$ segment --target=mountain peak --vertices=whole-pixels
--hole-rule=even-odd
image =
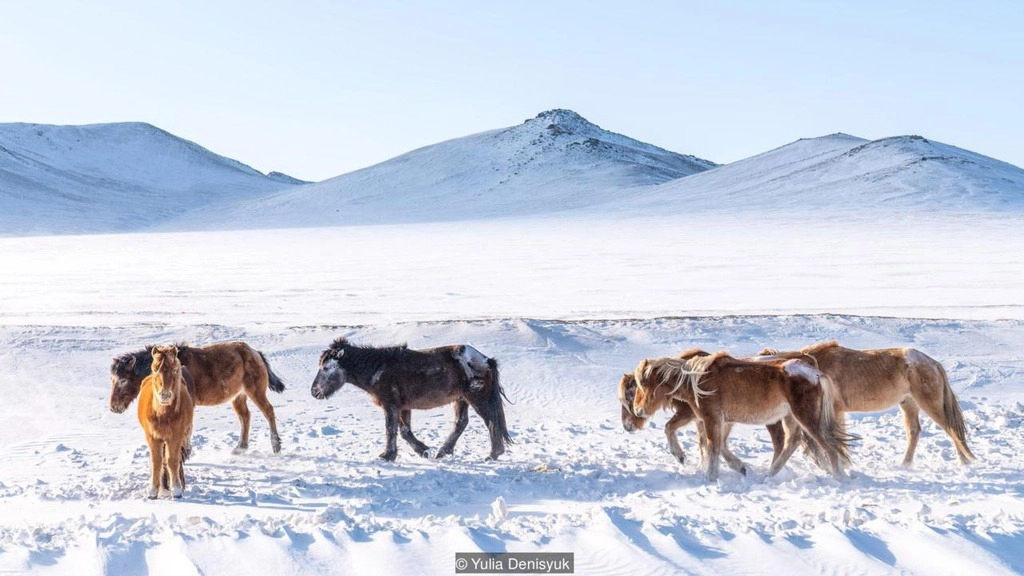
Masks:
[[[528,125],[533,124],[538,124],[556,134],[573,134],[585,129],[599,129],[599,127],[590,122],[576,112],[566,109],[553,109],[539,113],[536,117],[526,120],[524,124]]]

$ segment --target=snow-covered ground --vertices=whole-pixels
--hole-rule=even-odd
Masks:
[[[0,475],[0,572],[234,574],[346,572],[452,574],[455,551],[574,551],[577,574],[774,573],[1024,573],[1024,475],[1019,454],[1024,446],[1024,227],[1019,216],[911,216],[892,219],[628,217],[615,212],[607,216],[338,228],[0,239],[0,444],[6,448]],[[666,451],[660,415],[651,428],[630,435],[621,428],[615,385],[640,358],[698,346],[747,354],[767,346],[789,348],[834,338],[852,347],[914,346],[943,362],[961,399],[977,464],[963,469],[939,428],[927,420],[913,470],[898,466],[906,441],[897,412],[852,416],[850,428],[862,438],[854,447],[852,480],[837,483],[798,455],[776,478],[764,478],[771,448],[764,430],[739,426],[730,444],[754,469],[748,479],[726,470],[716,484],[706,484],[698,472],[692,428],[680,434],[691,460],[679,466]],[[423,461],[401,442],[398,462],[379,463],[384,418],[363,393],[348,386],[327,402],[308,395],[319,352],[339,335],[364,343],[408,342],[413,348],[466,341],[499,360],[512,405],[506,408],[515,443],[498,463],[485,463],[487,439],[475,414],[451,460]],[[198,408],[189,486],[182,501],[145,501],[148,453],[133,413],[114,415],[107,408],[110,357],[152,342],[243,340],[262,350],[289,388],[273,398],[285,449],[271,455],[266,422],[255,412],[250,451],[232,455],[239,427],[229,406]],[[435,447],[451,425],[450,409],[413,413],[414,431]],[[500,498],[508,514],[493,513]]]

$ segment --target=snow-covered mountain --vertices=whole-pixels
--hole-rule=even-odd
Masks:
[[[695,211],[780,211],[801,210],[843,212],[900,210],[921,213],[941,211],[974,212],[1024,211],[1024,169],[966,150],[917,136],[900,136],[871,141],[841,133],[817,138],[803,139],[767,152],[695,175],[650,188],[620,207],[624,210],[691,213]]]
[[[196,144],[144,123],[122,123],[76,126],[64,126],[15,123],[0,125],[0,235],[42,234],[88,232],[115,232],[142,229],[204,205],[256,196],[295,185],[284,178],[267,176],[237,161],[215,154]]]
[[[679,154],[602,129],[572,111],[558,109],[542,113],[517,126],[471,135],[422,148],[368,168],[254,200],[200,210],[187,216],[180,224],[191,228],[218,227],[322,226],[350,224],[461,220],[549,213],[606,203],[644,187],[666,182],[715,167],[714,162]]]

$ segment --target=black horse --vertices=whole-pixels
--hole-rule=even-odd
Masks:
[[[437,453],[436,459],[452,454],[454,446],[468,423],[468,407],[472,406],[488,427],[491,445],[490,461],[505,453],[505,444],[512,442],[507,429],[503,404],[504,393],[500,384],[496,360],[485,356],[470,345],[454,345],[422,350],[412,350],[404,346],[377,348],[351,345],[345,338],[338,338],[320,356],[318,372],[311,388],[312,397],[325,400],[348,382],[369,393],[374,403],[384,410],[386,417],[387,445],[380,458],[392,462],[397,456],[396,436],[398,431],[420,456],[427,456],[428,447],[414,436],[411,429],[411,409],[434,409],[445,404],[453,404],[456,418],[453,429]]]

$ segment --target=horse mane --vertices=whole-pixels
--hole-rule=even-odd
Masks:
[[[641,375],[645,379],[660,376],[659,387],[674,377],[676,381],[675,386],[665,395],[670,398],[685,386],[694,394],[697,399],[711,393],[700,388],[702,378],[715,361],[729,355],[724,350],[709,355],[695,356],[686,359],[678,358],[659,358],[647,362]]]
[[[143,378],[151,373],[152,351],[158,345],[152,344],[148,344],[143,349],[123,354],[114,358],[111,364],[110,371],[111,374],[120,375],[128,372],[127,367],[131,360],[134,359],[135,363],[131,372],[135,377]],[[191,348],[187,343],[180,341],[172,344],[179,350],[179,356],[182,350],[187,350]]]
[[[129,372],[128,365],[134,358],[135,362],[130,372],[137,377],[144,377],[148,375],[152,361],[152,351],[153,345],[147,345],[144,349],[133,352],[123,354],[113,359],[110,369],[110,373],[118,376],[125,375]]]
[[[799,351],[805,354],[814,354],[830,348],[838,347],[839,345],[838,340],[830,340],[811,345],[804,348]]]
[[[409,350],[406,343],[392,346],[378,347],[367,345],[354,345],[344,337],[339,337],[333,341],[328,349],[324,351],[323,356],[331,356],[346,364],[346,369],[364,372],[373,372],[389,361],[396,359],[406,354]],[[343,352],[341,356],[336,353]]]

